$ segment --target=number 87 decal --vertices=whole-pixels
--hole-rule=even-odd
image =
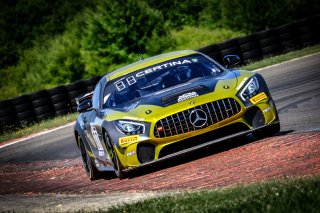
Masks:
[[[125,82],[123,81],[124,79],[122,79],[114,83],[118,91],[120,91],[126,88]],[[136,82],[136,80],[134,76],[131,76],[125,79],[126,81],[129,86],[135,84]]]

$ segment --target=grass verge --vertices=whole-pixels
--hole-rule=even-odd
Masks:
[[[47,120],[19,130],[15,131],[7,132],[1,135],[0,136],[0,143],[6,141],[17,138],[32,134],[38,132],[52,128],[57,127],[76,120],[77,112],[72,114],[63,116],[52,119]],[[286,61],[304,56],[320,52],[320,44],[315,46],[309,47],[299,50],[291,52],[285,54],[264,59],[260,61],[241,67],[241,69],[248,70],[253,70],[261,68]]]
[[[76,120],[78,113],[71,113],[73,114],[68,114],[63,116],[59,116],[54,118],[42,121],[40,123],[36,123],[30,126],[27,126],[21,129],[10,131],[0,135],[0,143],[14,139],[22,137],[50,129],[61,126],[74,121]]]
[[[129,204],[119,207],[114,207],[107,212],[111,212],[160,212],[308,212],[310,213],[319,211],[320,207],[320,176],[301,179],[296,179],[276,180],[268,182],[251,184],[246,186],[242,185],[226,189],[205,191],[188,193],[180,193],[173,196],[168,196],[151,199],[133,204]]]
[[[297,58],[298,58],[320,52],[320,45],[314,45],[316,46],[307,47],[303,49],[290,52],[276,56],[271,57],[263,59],[263,60],[252,63],[242,67],[240,68],[242,69],[252,71],[261,68],[276,64],[290,60]]]

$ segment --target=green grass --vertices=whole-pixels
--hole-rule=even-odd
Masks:
[[[40,132],[46,130],[61,126],[74,121],[76,120],[78,113],[71,113],[73,114],[68,114],[63,116],[59,116],[52,119],[45,120],[39,123],[36,123],[32,125],[24,127],[24,128],[13,131],[10,131],[0,135],[0,143],[10,140],[30,135],[34,133]]]
[[[242,67],[242,69],[251,71],[268,66],[286,61],[304,56],[320,52],[320,45],[317,45],[309,47],[303,49],[294,51],[284,54],[272,57],[266,58],[260,61],[252,63],[248,65]]]
[[[60,126],[62,125],[76,120],[77,112],[73,114],[54,118],[28,127],[15,131],[7,132],[1,135],[0,136],[0,143],[6,141],[17,138],[29,135],[30,134],[42,131],[48,129]],[[291,52],[285,54],[264,59],[261,61],[250,64],[240,68],[247,70],[253,70],[271,65],[279,63],[311,54],[320,52],[320,44],[315,46],[309,47],[304,49]],[[190,28],[185,31],[191,30]],[[203,44],[198,44],[201,45]],[[191,46],[190,47],[192,50]]]
[[[178,193],[172,196],[166,196],[152,199],[132,204],[112,208],[107,212],[137,212],[141,213],[146,212],[258,212],[270,212],[274,213],[281,212],[306,212],[310,213],[315,212],[319,212],[320,206],[320,176],[310,178],[298,179],[274,180],[269,182],[261,183],[257,183],[249,185],[242,185],[224,189],[185,193]]]

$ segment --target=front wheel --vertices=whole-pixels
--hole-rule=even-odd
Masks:
[[[104,136],[107,151],[110,158],[112,162],[114,170],[115,173],[118,178],[121,179],[125,178],[125,176],[122,170],[122,166],[120,162],[116,152],[115,151],[113,144],[110,138],[106,132]]]
[[[83,165],[87,175],[90,179],[91,180],[95,180],[99,178],[100,176],[100,172],[97,170],[90,157],[87,150],[84,145],[82,141],[80,141],[79,146],[83,163]]]

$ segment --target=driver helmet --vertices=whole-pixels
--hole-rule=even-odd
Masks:
[[[191,79],[191,70],[189,66],[184,66],[186,65],[177,67],[174,73],[174,76],[180,81],[186,81]]]

